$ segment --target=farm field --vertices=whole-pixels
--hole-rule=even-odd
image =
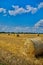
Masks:
[[[0,34],[0,65],[43,65],[43,55],[39,57],[36,57],[34,53],[36,53],[32,50],[34,50],[34,47],[32,45],[31,39],[36,38],[36,40],[39,39],[40,41],[40,38],[43,44],[43,34],[38,34],[40,35],[36,34]],[[29,46],[30,43],[30,48]],[[28,42],[27,40],[28,38]],[[28,45],[28,43],[29,43],[29,44]],[[29,48],[28,49],[28,47],[29,47]]]

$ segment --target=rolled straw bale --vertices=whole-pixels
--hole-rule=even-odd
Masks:
[[[25,52],[26,53],[28,57],[30,57],[34,56],[34,52],[35,54],[34,50],[35,51],[33,43],[30,39],[27,39],[24,44],[24,48]]]
[[[27,50],[26,51],[27,55],[32,56],[39,55],[37,54],[42,54],[43,52],[43,40],[42,42],[41,38],[29,38],[31,39],[28,38],[24,44],[25,48],[23,48]],[[27,48],[26,49],[26,47],[27,47]]]
[[[31,39],[33,43],[35,51],[35,55],[38,55],[39,53],[39,55],[43,53],[43,40],[42,42],[41,38],[35,38]]]

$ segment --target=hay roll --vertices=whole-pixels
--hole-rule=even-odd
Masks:
[[[34,38],[32,39],[31,39],[33,43],[35,51],[35,55],[38,55],[39,53],[39,55],[43,53],[43,41],[39,38]]]
[[[39,54],[39,55],[43,53],[43,41],[39,38],[29,38],[31,39],[28,38],[25,43],[25,45],[24,43],[25,47],[24,50],[27,46],[27,51],[26,49],[27,55],[31,56],[31,57]]]
[[[25,53],[26,53],[28,57],[33,57],[35,53],[35,51],[33,43],[30,39],[27,39],[24,44]]]

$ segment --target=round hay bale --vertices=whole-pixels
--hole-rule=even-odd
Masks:
[[[39,36],[39,34],[36,35]]]
[[[41,38],[29,38],[31,39],[28,38],[24,44],[25,48],[23,48],[27,51],[24,52],[26,52],[28,56],[32,57],[36,55],[41,54],[43,53],[43,40],[42,42]]]
[[[32,57],[34,56],[35,52],[34,46],[32,41],[29,39],[28,38],[24,44],[25,54],[26,52],[27,56]]]
[[[17,37],[19,37],[19,34],[17,34]]]
[[[43,40],[42,42],[41,38],[35,38],[31,39],[33,43],[35,51],[35,55],[39,55],[43,53]]]

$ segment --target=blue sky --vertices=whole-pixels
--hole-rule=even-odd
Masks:
[[[23,27],[32,27],[39,21],[43,19],[43,0],[0,0],[0,25],[2,25],[12,27],[18,27],[16,26]]]

